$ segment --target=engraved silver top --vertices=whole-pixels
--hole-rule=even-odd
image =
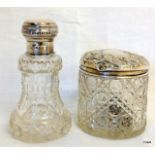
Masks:
[[[55,22],[51,20],[28,20],[26,21],[25,21],[22,27],[22,32],[23,34],[26,38],[31,40],[32,39],[36,39],[49,40],[53,40],[53,38],[57,35],[58,31],[58,28]]]
[[[25,37],[26,37],[27,43],[27,53],[31,55],[47,55],[51,53],[54,53],[53,41],[55,36],[56,36],[58,32],[58,28],[55,22],[50,20],[27,20],[29,21],[25,21],[22,27],[22,32]]]
[[[111,72],[113,76],[114,75],[134,75],[141,74],[147,72],[149,65],[148,61],[143,57],[139,55],[125,51],[121,50],[113,49],[106,49],[102,50],[96,50],[90,51],[84,54],[84,56],[82,57],[80,62],[81,66],[80,68],[85,71],[95,74],[102,74],[106,72]]]

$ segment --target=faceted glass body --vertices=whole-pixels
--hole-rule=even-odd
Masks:
[[[62,62],[60,57],[55,54],[44,55],[34,56],[27,54],[25,54],[20,57],[19,62],[19,68],[22,72],[22,93],[17,107],[11,115],[10,124],[11,130],[14,137],[23,141],[30,142],[42,142],[57,138],[67,133],[71,126],[71,121],[70,114],[64,107],[61,99],[59,93],[59,84],[58,73],[62,66]]]
[[[93,135],[98,136],[112,138],[125,138],[134,136],[141,133],[144,129],[146,124],[146,114],[147,94],[148,74],[146,73],[141,75],[133,76],[126,76],[122,77],[116,76],[101,76],[93,75],[83,71],[80,71],[79,78],[79,93],[78,116],[78,122],[80,127],[85,131]]]

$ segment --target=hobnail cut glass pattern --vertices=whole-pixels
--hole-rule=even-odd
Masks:
[[[14,137],[23,141],[30,142],[42,142],[51,140],[59,137],[67,133],[71,126],[71,120],[70,113],[64,108],[63,103],[60,97],[59,92],[59,88],[58,72],[62,66],[62,62],[59,56],[54,54],[38,56],[31,56],[25,53],[19,60],[19,68],[22,72],[22,93],[17,107],[15,111],[11,114],[10,123],[11,131]]]
[[[140,134],[144,130],[146,123],[146,115],[147,93],[148,76],[146,72],[146,74],[135,76],[119,77],[113,76],[115,77],[105,77],[97,76],[81,71],[80,70],[79,77],[79,93],[78,116],[78,122],[80,127],[85,131],[96,136],[112,138],[125,138],[134,136]]]

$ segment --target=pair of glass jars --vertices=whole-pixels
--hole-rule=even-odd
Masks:
[[[97,50],[88,52],[81,58],[81,62],[79,74],[79,92],[78,115],[78,123],[81,128],[88,133],[101,137],[116,138],[126,138],[140,134],[144,130],[146,123],[147,86],[148,84],[148,63],[146,59],[138,55],[118,50]],[[23,23],[22,31],[27,40],[27,52],[19,58],[19,68],[22,73],[22,93],[18,105],[11,115],[10,122],[11,131],[14,137],[23,141],[30,142],[42,142],[51,140],[62,136],[69,132],[71,125],[71,117],[69,112],[64,107],[59,94],[59,86],[58,73],[62,66],[62,61],[60,57],[54,53],[53,40],[57,33],[57,26],[53,21],[48,20],[44,21],[27,21]]]

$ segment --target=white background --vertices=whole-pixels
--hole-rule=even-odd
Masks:
[[[155,8],[0,8],[0,85],[0,146],[155,146],[155,88]],[[78,87],[78,76],[79,62],[80,58],[86,51],[94,49],[103,49],[106,48],[114,48],[128,50],[144,56],[150,61],[150,76],[148,96],[148,123],[145,132],[141,135],[134,138],[123,140],[111,140],[94,137],[85,133],[79,129],[76,123],[76,118]],[[21,33],[21,26],[25,19],[44,18],[52,19],[59,25],[59,33],[55,40],[55,52],[61,56],[63,60],[63,68],[60,74],[60,92],[66,107],[71,111],[72,117],[72,127],[69,134],[57,140],[51,142],[40,144],[27,144],[14,139],[10,135],[8,126],[9,116],[11,112],[15,107],[18,101],[21,91],[20,80],[20,73],[17,69],[18,57],[26,51],[26,42]],[[150,144],[143,143],[148,140],[152,143]]]

